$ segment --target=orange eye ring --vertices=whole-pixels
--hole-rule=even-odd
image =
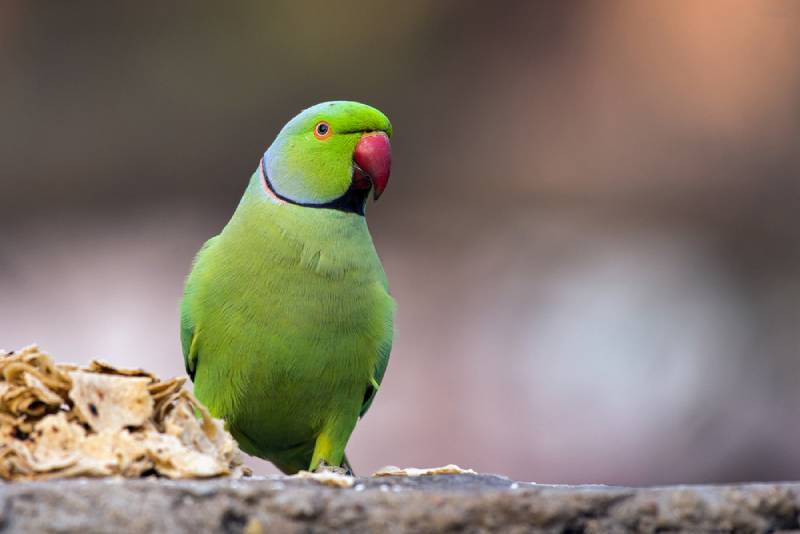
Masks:
[[[332,129],[327,121],[319,121],[314,128],[314,136],[319,140],[325,140],[329,138],[333,133]]]

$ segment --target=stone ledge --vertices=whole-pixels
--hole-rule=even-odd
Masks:
[[[315,481],[275,477],[240,480],[225,479],[198,481],[88,479],[19,483],[0,483],[0,532],[245,532],[252,534],[271,532],[319,532],[344,530],[353,532],[500,531],[596,532],[715,531],[757,532],[798,529],[800,483],[751,484],[724,486],[683,486],[641,489],[604,486],[553,486],[522,483],[490,475],[439,475],[414,478],[395,477],[358,479],[353,488],[343,489],[324,486]]]

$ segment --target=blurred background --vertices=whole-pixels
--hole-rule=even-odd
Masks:
[[[178,336],[178,304],[193,255],[228,219],[263,152],[283,124],[303,108],[322,100],[354,99],[378,106],[394,122],[394,166],[389,190],[367,217],[399,307],[393,356],[381,392],[350,441],[349,456],[362,475],[384,465],[429,466],[451,463],[537,482],[651,484],[800,478],[800,2],[716,0],[669,2],[411,2],[156,3],[4,2],[0,8],[0,346],[11,349],[35,342],[59,359],[85,362],[97,356],[120,365],[147,367],[165,376],[184,375]],[[252,461],[258,473],[276,472],[266,462]]]

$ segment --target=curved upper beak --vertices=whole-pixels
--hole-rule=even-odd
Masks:
[[[388,136],[384,131],[369,132],[362,135],[355,148],[353,156],[353,161],[369,178],[374,189],[373,193],[375,201],[379,198],[387,186],[391,168],[391,148]]]

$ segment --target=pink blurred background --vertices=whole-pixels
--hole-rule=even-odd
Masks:
[[[261,154],[284,122],[307,105],[330,99],[358,99],[383,109],[394,122],[394,169],[388,192],[367,217],[399,305],[395,347],[381,394],[350,440],[349,455],[360,474],[387,464],[425,466],[451,463],[538,482],[647,484],[800,478],[800,66],[800,2],[709,0],[670,2],[413,2],[169,3],[2,3],[0,19],[0,345],[9,349],[36,342],[59,359],[84,362],[96,356],[121,365],[146,367],[166,376],[184,374],[178,336],[178,301],[194,252],[225,224]],[[267,463],[252,460],[258,473],[275,472]]]

